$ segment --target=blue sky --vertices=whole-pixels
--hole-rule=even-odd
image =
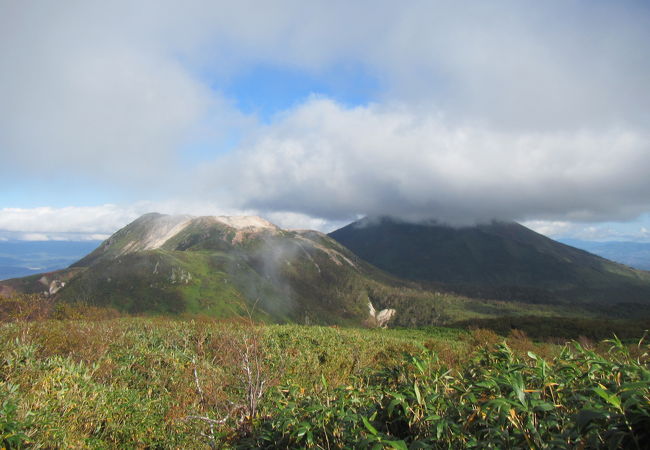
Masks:
[[[216,2],[212,1],[112,2],[87,1],[81,4],[0,2],[0,239],[104,237],[141,214],[151,211],[197,214],[259,214],[285,227],[332,229],[364,215],[390,214],[408,219],[436,218],[456,225],[491,220],[517,220],[553,237],[650,240],[650,92],[646,86],[650,67],[650,11],[644,2],[547,1],[457,2],[450,1],[378,2]]]
[[[306,70],[299,67],[285,67],[280,65],[262,64],[253,64],[249,67],[242,68],[240,73],[225,79],[212,79],[209,73],[203,74],[205,81],[215,91],[220,92],[231,101],[234,107],[243,114],[253,117],[262,124],[270,124],[276,115],[293,108],[313,96],[331,99],[348,107],[362,106],[377,100],[380,92],[380,81],[362,66],[353,62],[339,62],[322,71]],[[212,139],[203,139],[185,146],[181,155],[183,163],[190,166],[210,161],[217,155],[228,152],[237,147],[243,138],[243,132],[234,128],[226,134],[217,146]]]
[[[329,98],[349,107],[365,105],[377,99],[380,89],[380,83],[376,76],[370,73],[360,64],[340,62],[322,71],[308,71],[299,68],[268,65],[256,65],[244,70],[224,85],[224,94],[233,99],[238,109],[247,114],[253,114],[265,123],[269,123],[275,114],[291,109],[313,95],[317,95]]]

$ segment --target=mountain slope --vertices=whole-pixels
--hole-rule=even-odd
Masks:
[[[51,293],[60,301],[78,301],[117,308],[130,313],[198,313],[221,317],[244,316],[251,311],[260,321],[358,324],[374,320],[370,315],[369,292],[374,291],[375,307],[383,299],[377,292],[390,292],[397,282],[361,260],[335,241],[321,233],[313,231],[286,231],[258,217],[208,217],[168,216],[154,213],[145,215],[118,231],[91,253],[64,271],[5,282],[5,288],[23,292],[43,292],[58,277],[68,282]]]
[[[385,217],[373,219],[364,219],[332,232],[330,236],[375,266],[397,276],[409,279],[443,284],[466,293],[499,298],[547,302],[563,300],[582,300],[614,303],[624,301],[647,303],[650,299],[650,273],[631,269],[589,253],[552,240],[516,223],[495,222],[478,226],[456,228],[433,223],[421,224],[407,223]]]
[[[649,316],[647,273],[635,271],[550,240],[515,224],[494,224],[461,231],[439,226],[414,226],[387,220],[373,222],[365,221],[343,231],[354,238],[349,242],[360,254],[395,274],[420,281],[408,281],[376,268],[327,235],[314,231],[286,231],[258,217],[199,217],[147,214],[115,233],[100,246],[68,269],[0,282],[0,297],[19,293],[43,293],[58,302],[79,302],[112,307],[128,313],[200,314],[224,318],[246,316],[251,312],[258,321],[353,325],[376,325],[396,312],[390,323],[401,326],[438,325],[462,321],[505,317],[525,317],[623,318]]]

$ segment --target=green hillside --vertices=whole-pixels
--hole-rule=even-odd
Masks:
[[[407,223],[387,218],[362,220],[332,232],[330,236],[370,263],[396,276],[408,279],[441,284],[467,295],[551,303],[562,300],[579,301],[596,301],[600,303],[633,302],[650,303],[650,273],[632,269],[578,249],[554,241],[519,224],[498,222],[468,227],[451,227],[434,223],[420,224]]]
[[[184,218],[152,214],[144,216],[116,233],[94,252],[73,266],[85,269],[60,292],[60,299],[68,301],[77,300],[115,307],[126,312],[199,313],[219,317],[242,316],[251,311],[258,319],[279,322],[358,324],[367,319],[369,309],[366,291],[371,280],[367,275],[373,270],[334,241],[317,232],[294,232],[282,230],[268,223],[259,223],[249,226],[233,226],[213,218]]]
[[[441,295],[389,276],[363,261],[331,238],[316,231],[286,231],[257,217],[197,217],[147,214],[115,233],[93,252],[66,270],[2,282],[0,294],[46,292],[50,284],[65,281],[65,286],[49,293],[56,301],[110,307],[131,314],[199,314],[222,318],[252,315],[259,320],[278,323],[361,325],[373,326],[381,323],[370,312],[370,304],[379,312],[383,309],[399,309],[391,323],[406,325],[440,324],[449,320],[484,316],[457,314],[457,296]],[[448,307],[450,315],[441,311]]]

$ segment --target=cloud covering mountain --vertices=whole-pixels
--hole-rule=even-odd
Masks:
[[[436,1],[394,2],[215,2],[197,1],[85,2],[79,4],[0,2],[0,141],[3,206],[38,212],[36,207],[86,206],[79,193],[90,192],[105,203],[122,203],[120,225],[136,216],[137,202],[201,202],[214,208],[298,217],[303,224],[351,220],[365,214],[392,214],[404,217],[434,216],[453,222],[501,219],[583,222],[628,221],[649,212],[650,118],[647,78],[650,68],[650,8],[641,1],[506,1],[497,3]],[[270,71],[297,85],[266,113],[243,107],[242,91],[271,84]],[[22,218],[4,210],[0,230],[19,230]],[[252,80],[247,89],[234,88],[244,76]],[[108,218],[102,226],[109,232],[119,226]],[[37,179],[53,189],[34,187]]]
[[[275,210],[295,210],[322,217],[345,218],[360,212],[371,215],[390,214],[402,217],[432,216],[452,222],[475,220],[561,217],[585,221],[633,218],[649,207],[650,178],[646,169],[650,166],[650,136],[645,133],[613,129],[584,131],[499,131],[484,125],[459,125],[435,115],[417,114],[407,110],[373,106],[348,109],[327,100],[313,99],[275,123],[248,145],[216,163],[207,173],[216,174],[215,192],[224,179],[237,189],[247,207]]]

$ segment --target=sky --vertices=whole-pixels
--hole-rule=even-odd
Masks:
[[[329,231],[367,215],[392,215],[408,220],[431,219],[459,225],[495,220],[517,220],[553,238],[650,241],[650,4],[643,1],[566,0],[440,1],[246,1],[188,0],[38,1],[0,0],[0,240],[102,239],[145,212],[203,215],[258,214],[284,227]]]

